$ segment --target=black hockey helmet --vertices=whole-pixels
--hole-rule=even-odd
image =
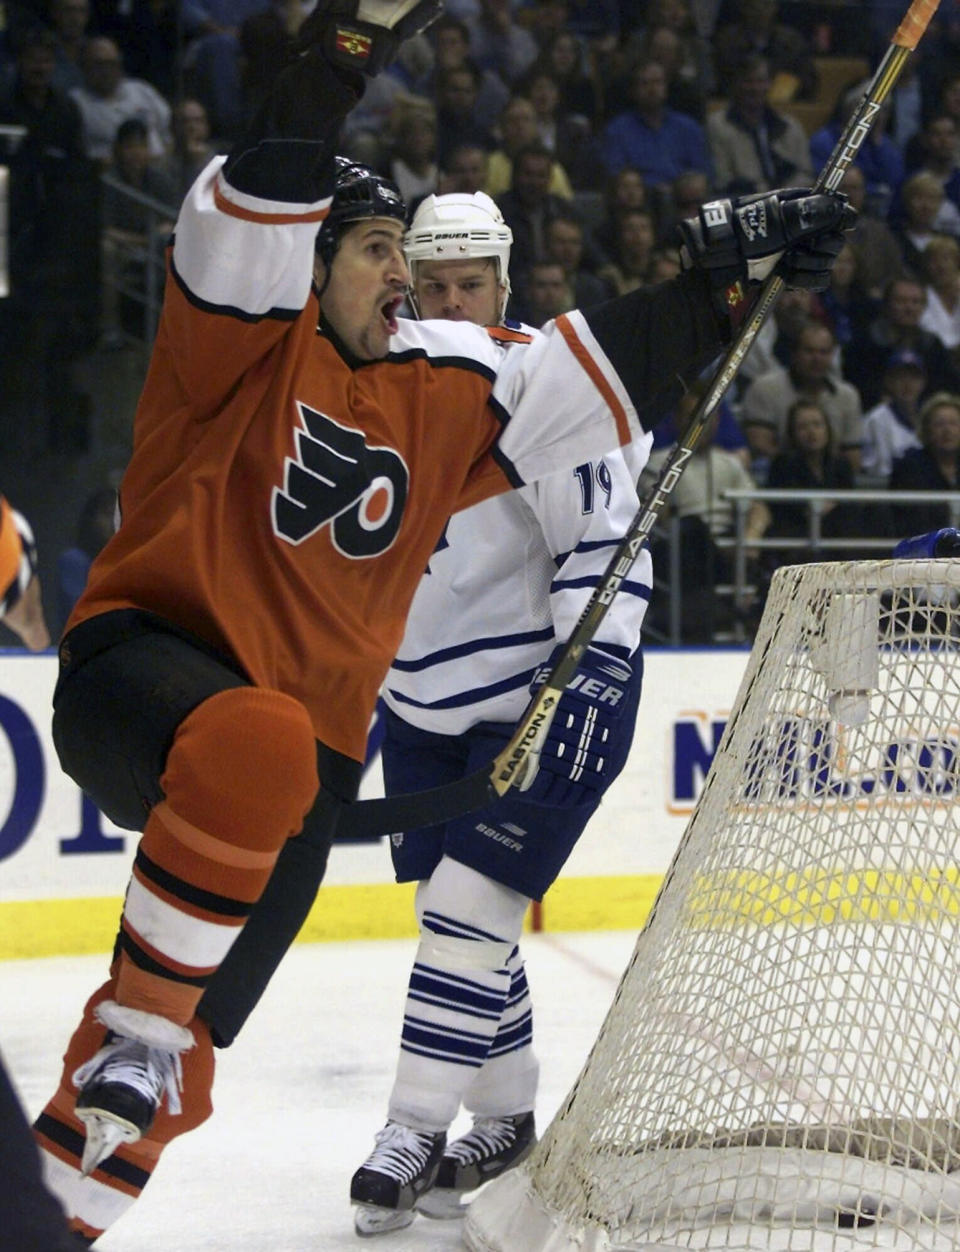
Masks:
[[[330,209],[317,234],[316,250],[328,270],[345,228],[358,220],[377,217],[393,218],[405,225],[407,213],[403,198],[396,184],[365,166],[337,156],[335,186]]]

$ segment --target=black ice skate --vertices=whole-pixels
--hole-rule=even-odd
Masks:
[[[121,1144],[137,1142],[150,1127],[165,1094],[171,1114],[182,1111],[179,1096],[182,1083],[181,1053],[194,1045],[192,1032],[167,1019],[104,1000],[95,1011],[96,1018],[109,1028],[105,1046],[74,1072],[72,1080],[79,1090],[74,1111],[87,1130],[80,1174],[87,1176]]]
[[[533,1111],[510,1116],[475,1119],[472,1129],[453,1142],[444,1153],[433,1188],[417,1201],[417,1211],[434,1218],[450,1218],[462,1216],[466,1207],[462,1202],[463,1195],[474,1190],[518,1164],[531,1152],[537,1141]]]
[[[446,1134],[419,1131],[389,1120],[386,1125],[376,1136],[376,1148],[353,1176],[350,1192],[351,1202],[359,1206],[355,1218],[355,1229],[360,1236],[374,1235],[406,1227],[413,1221],[415,1204],[418,1198],[434,1184],[446,1143]]]

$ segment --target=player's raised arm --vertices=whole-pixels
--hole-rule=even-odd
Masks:
[[[336,174],[335,157],[343,122],[363,93],[366,76],[375,74],[390,60],[401,42],[439,13],[440,0],[416,0],[386,5],[367,0],[328,0],[317,5],[292,46],[288,63],[278,74],[246,130],[226,158],[214,158],[187,194],[176,225],[160,340],[170,336],[178,375],[202,418],[204,405],[214,409],[238,376],[294,326],[310,300],[314,240],[330,205]]]
[[[844,195],[792,189],[732,200],[719,200],[703,206],[698,217],[682,224],[686,272],[665,284],[632,292],[585,312],[575,310],[545,325],[543,335],[525,354],[516,354],[498,376],[493,398],[512,419],[499,440],[500,451],[511,463],[522,483],[606,451],[589,425],[592,404],[600,396],[614,417],[621,445],[643,433],[642,411],[660,393],[708,364],[731,336],[732,329],[764,277],[778,266],[788,286],[823,289],[853,216]]]

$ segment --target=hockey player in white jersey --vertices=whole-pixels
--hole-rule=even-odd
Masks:
[[[533,1050],[532,1005],[518,942],[529,901],[544,896],[626,758],[634,731],[641,681],[640,628],[651,591],[651,560],[643,551],[563,699],[532,790],[507,796],[486,810],[437,826],[395,834],[390,845],[398,882],[418,880],[416,906],[421,935],[405,1007],[397,1072],[385,1126],[351,1186],[357,1231],[368,1236],[411,1223],[415,1209],[435,1218],[457,1215],[463,1194],[521,1161],[535,1144],[534,1111],[539,1068]],[[384,685],[385,735],[382,750],[387,794],[438,786],[470,773],[504,746],[555,651],[566,640],[639,505],[635,485],[653,438],[647,434],[628,446],[452,516],[418,589],[399,653]],[[493,200],[481,194],[430,196],[419,207],[404,242],[417,315],[496,326],[504,354],[540,332],[505,319],[511,234]],[[472,1130],[447,1146],[445,1133],[463,1104],[474,1118]]]

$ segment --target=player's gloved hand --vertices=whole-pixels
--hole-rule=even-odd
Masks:
[[[526,774],[518,789],[528,799],[553,806],[562,806],[588,802],[603,790],[610,778],[612,750],[622,726],[626,733],[632,733],[632,725],[620,722],[633,676],[632,665],[600,647],[589,645],[573,678],[561,697],[548,733],[537,754],[531,754]],[[560,652],[559,646],[544,665],[538,668],[530,685],[531,694],[535,693],[546,679]]]
[[[328,61],[339,68],[359,72],[369,77],[375,76],[391,62],[403,41],[421,32],[443,12],[443,0],[318,0],[316,7],[300,28],[295,46],[296,53],[304,53],[319,47]]]
[[[805,189],[790,189],[731,199],[719,199],[703,204],[696,217],[680,221],[681,257],[685,269],[693,265],[706,269],[716,290],[726,291],[738,282],[745,284],[763,282],[776,266],[786,286],[818,291],[828,287],[833,263],[844,243],[844,233],[854,225],[857,215],[844,194],[834,191],[815,193]]]
[[[898,559],[914,559],[956,557],[960,556],[960,529],[947,527],[907,538],[898,542],[893,551],[893,558]]]

